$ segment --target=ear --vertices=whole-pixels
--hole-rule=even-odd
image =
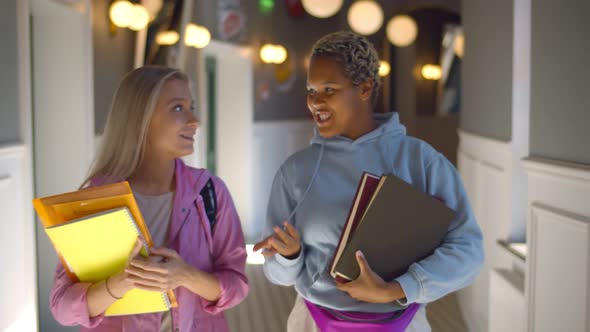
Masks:
[[[373,89],[373,81],[371,77],[364,82],[360,84],[359,85],[360,96],[361,100],[366,101],[370,101],[372,95]]]

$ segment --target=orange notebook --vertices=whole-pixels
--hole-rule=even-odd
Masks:
[[[118,183],[88,188],[73,192],[40,198],[34,198],[33,203],[34,207],[44,227],[47,228],[64,224],[72,220],[88,216],[116,208],[127,207],[141,232],[144,239],[150,249],[154,245],[148,229],[145,224],[128,182],[127,181]],[[76,275],[67,268],[68,264],[56,249],[57,253],[70,278],[74,281],[79,281]],[[173,290],[167,293],[172,308],[178,306]]]

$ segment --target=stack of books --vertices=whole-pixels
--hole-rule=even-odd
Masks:
[[[128,258],[139,236],[146,244],[139,254],[147,257],[153,244],[149,231],[145,224],[130,187],[127,181],[109,185],[95,187],[58,195],[34,199],[33,204],[44,228],[70,278],[75,282],[99,282],[121,271],[126,267]],[[166,293],[133,289],[109,306],[105,312],[105,316],[115,316],[166,311],[177,306],[176,298],[172,290]]]
[[[360,271],[355,255],[358,249],[362,251],[370,268],[386,281],[390,281],[406,272],[411,264],[431,255],[442,242],[455,215],[454,211],[446,206],[442,201],[418,190],[403,180],[393,175],[378,176],[364,172],[361,178],[337,247],[329,268],[331,276],[335,279],[344,282],[358,278]]]

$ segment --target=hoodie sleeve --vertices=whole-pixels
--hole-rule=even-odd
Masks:
[[[397,302],[403,305],[407,305],[411,303],[429,303],[470,284],[480,271],[484,260],[482,233],[476,221],[458,173],[452,164],[439,153],[433,162],[425,169],[427,192],[431,195],[441,198],[447,206],[456,211],[456,217],[451,223],[448,231],[441,245],[436,249],[432,255],[411,265],[406,273],[396,279],[400,284],[406,295],[406,299]]]
[[[246,257],[245,243],[240,221],[237,212],[230,194],[224,183],[219,178],[213,178],[217,192],[218,206],[218,210],[216,218],[218,222],[213,237],[213,251],[214,269],[213,273],[220,283],[221,293],[220,298],[214,302],[209,301],[201,298],[201,302],[205,311],[211,314],[216,314],[234,306],[240,303],[247,295],[249,290],[248,281],[245,271]]]
[[[271,189],[266,221],[262,235],[265,237],[274,233],[273,228],[275,226],[282,227],[281,223],[288,217],[295,205],[289,190],[290,187],[284,175],[284,166],[278,170]],[[266,258],[263,268],[265,275],[272,283],[280,285],[289,286],[295,284],[296,280],[304,265],[304,261],[305,249],[302,242],[301,252],[298,257],[293,259],[288,259],[278,254]]]

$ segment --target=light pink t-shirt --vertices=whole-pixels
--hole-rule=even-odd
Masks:
[[[139,208],[143,216],[144,221],[150,232],[155,247],[167,247],[166,243],[170,221],[174,192],[170,192],[160,195],[154,196],[141,194],[134,190],[134,194]],[[162,318],[160,328],[160,332],[168,332],[172,331],[172,324],[170,311],[166,311],[162,313]]]

